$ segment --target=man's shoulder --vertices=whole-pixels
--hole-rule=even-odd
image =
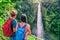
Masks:
[[[17,22],[17,20],[15,19],[12,21]]]
[[[15,19],[11,22],[13,23],[16,23],[17,21]]]

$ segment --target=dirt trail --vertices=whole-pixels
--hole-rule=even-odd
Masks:
[[[1,37],[0,40],[2,40]]]

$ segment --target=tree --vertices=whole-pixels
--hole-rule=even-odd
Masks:
[[[17,16],[17,20],[20,21],[20,18],[21,14],[25,13],[27,15],[27,19],[28,19],[27,21],[30,25],[31,23],[32,28],[31,26],[32,29],[35,24],[36,24],[36,20],[37,14],[36,16],[37,10],[37,5],[36,4],[32,4],[34,3],[28,0],[19,0],[21,1],[16,1],[16,4],[15,8],[16,8],[18,12]]]
[[[60,8],[59,2],[58,4],[58,1],[54,2],[51,3],[47,2],[44,3],[43,1],[42,6],[43,19],[44,27],[45,31],[45,35],[46,33],[50,39],[51,40],[57,40],[58,39],[59,40],[59,35],[58,37],[59,33],[60,29],[59,30],[60,26],[59,23],[60,25],[60,18],[59,20],[60,15],[59,13],[60,13],[59,9],[60,11],[59,7]]]

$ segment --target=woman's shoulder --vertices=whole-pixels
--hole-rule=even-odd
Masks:
[[[30,27],[30,24],[26,23],[26,26],[29,27]]]
[[[30,26],[30,24],[26,23],[24,23],[28,26]]]

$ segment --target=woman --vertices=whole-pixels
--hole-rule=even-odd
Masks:
[[[17,31],[16,34],[16,40],[27,40],[28,35],[31,35],[30,25],[26,22],[27,18],[26,14],[22,14],[20,19],[21,21],[18,25]]]

